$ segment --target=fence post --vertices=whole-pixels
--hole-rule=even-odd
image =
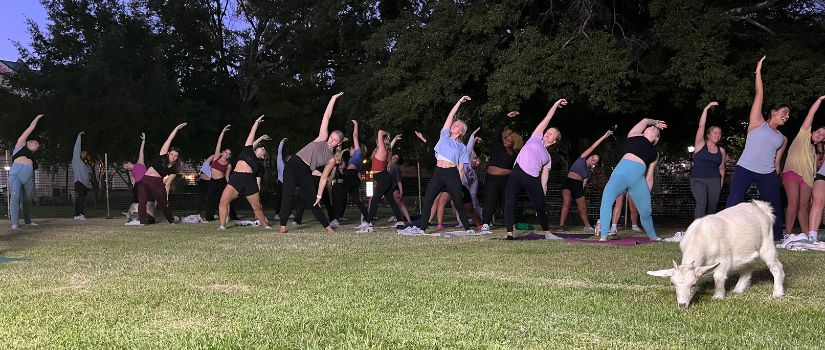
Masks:
[[[109,219],[111,218],[110,211],[109,182],[108,177],[108,153],[104,153],[104,180],[105,185],[106,203],[106,218]]]
[[[418,160],[417,163],[417,168],[418,192],[418,210],[419,216],[421,215],[422,211],[422,205],[421,200],[422,202],[421,191],[421,181],[420,164],[420,160]]]

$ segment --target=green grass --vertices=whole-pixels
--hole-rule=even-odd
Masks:
[[[646,270],[665,268],[680,257],[677,245],[661,243],[630,247],[569,244],[557,241],[502,241],[499,230],[490,237],[466,238],[401,237],[389,231],[365,235],[354,234],[350,224],[333,236],[322,234],[317,224],[282,235],[256,228],[234,228],[219,234],[213,224],[137,227],[123,227],[121,220],[93,220],[81,225],[65,219],[43,219],[40,226],[12,234],[3,223],[0,257],[30,257],[30,261],[0,264],[0,343],[5,348],[450,348],[603,348],[607,349],[690,348],[820,348],[825,335],[825,281],[822,277],[825,254],[813,252],[779,252],[787,274],[785,298],[771,298],[771,276],[762,263],[753,287],[741,295],[729,294],[725,300],[711,300],[712,282],[706,279],[690,310],[678,312],[670,281],[645,275]]]

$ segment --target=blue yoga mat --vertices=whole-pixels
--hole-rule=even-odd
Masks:
[[[29,261],[32,259],[26,258],[12,258],[0,257],[0,263],[5,263],[21,261]]]

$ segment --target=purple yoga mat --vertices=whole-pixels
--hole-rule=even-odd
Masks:
[[[646,237],[627,237],[619,239],[614,239],[603,242],[596,240],[589,240],[573,238],[566,238],[564,242],[571,243],[599,244],[606,244],[620,246],[632,246],[650,243],[652,242]]]

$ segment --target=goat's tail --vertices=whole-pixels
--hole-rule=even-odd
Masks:
[[[753,200],[751,203],[757,208],[765,215],[769,217],[771,225],[775,222],[776,218],[773,212],[772,206],[769,202],[758,200]]]

